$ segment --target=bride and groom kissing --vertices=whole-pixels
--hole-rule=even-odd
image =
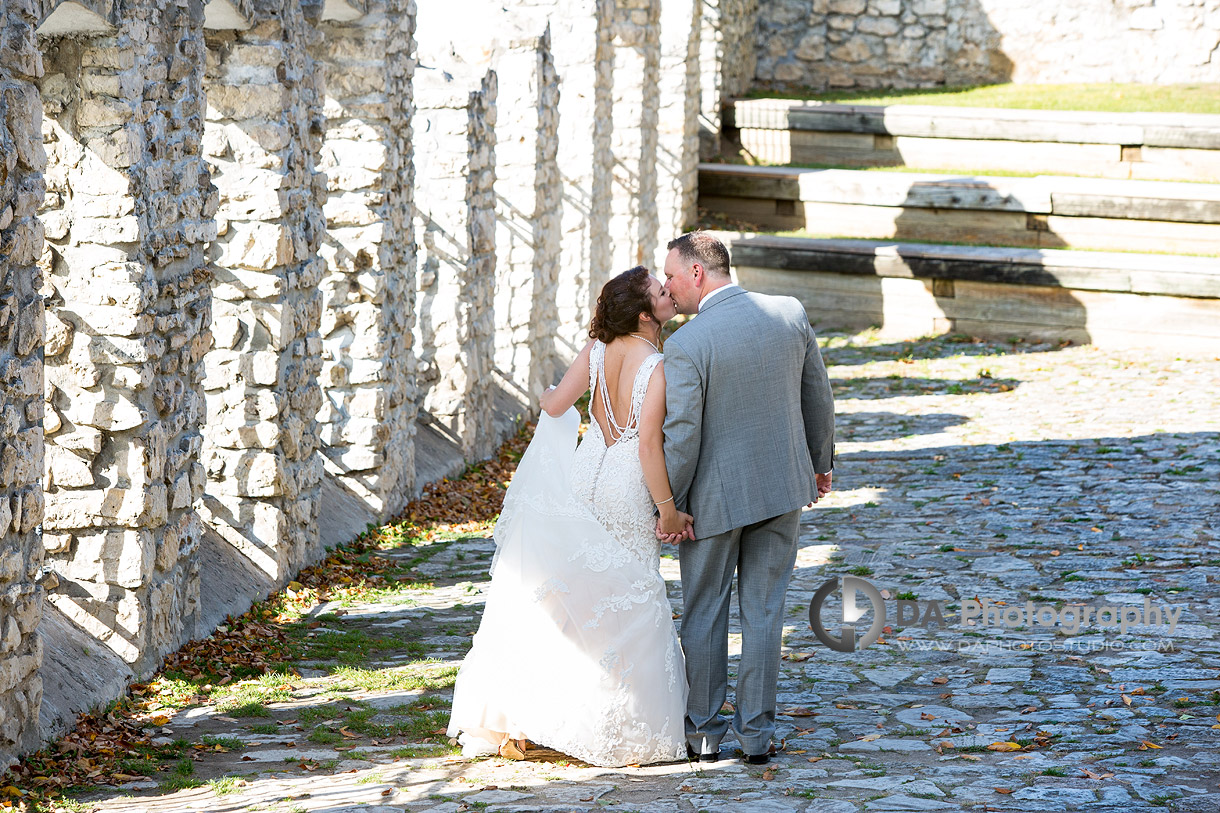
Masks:
[[[795,563],[800,512],[832,489],[833,403],[827,374],[805,310],[794,298],[753,294],[732,283],[728,249],[710,233],[691,232],[669,242],[662,283],[641,266],[622,273],[603,286],[589,332],[591,338],[558,384],[540,397],[544,414],[508,488],[494,534],[496,549],[482,622],[456,680],[448,734],[460,737],[464,755],[496,754],[521,760],[528,740],[602,767],[682,760],[717,761],[731,722],[720,714],[727,696],[729,603],[735,574],[742,638],[731,727],[748,763],[763,764],[772,754],[785,593]],[[683,599],[680,641],[658,565],[661,542],[677,543]],[[661,354],[661,326],[678,313],[697,315],[668,338]],[[573,404],[590,391],[589,429],[577,444],[580,417]]]

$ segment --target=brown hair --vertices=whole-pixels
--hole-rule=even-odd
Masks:
[[[654,317],[650,289],[651,273],[643,266],[638,266],[614,277],[604,285],[599,295],[589,330],[589,336],[608,344],[615,338],[638,331],[639,314],[644,313]]]
[[[730,277],[730,256],[728,250],[720,240],[706,232],[696,231],[684,234],[670,241],[667,246],[668,250],[678,249],[679,254],[686,263],[700,263],[707,273],[726,278]]]

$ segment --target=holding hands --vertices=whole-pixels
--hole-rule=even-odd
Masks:
[[[694,541],[695,537],[693,531],[693,516],[677,510],[671,501],[658,506],[660,513],[656,526],[656,536],[659,540],[668,544],[675,544],[685,540]]]

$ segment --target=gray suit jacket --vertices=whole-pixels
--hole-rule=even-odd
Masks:
[[[829,382],[815,337],[803,307],[795,298],[757,294],[733,286],[718,294],[690,321],[665,342],[666,403],[664,454],[677,508],[693,514],[697,537],[702,539],[792,511],[816,499],[815,472],[826,473],[833,467],[834,408]]]

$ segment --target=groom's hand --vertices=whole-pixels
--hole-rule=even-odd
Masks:
[[[826,474],[815,474],[816,485],[819,498],[826,496],[832,489],[832,478],[833,472],[827,472]]]

